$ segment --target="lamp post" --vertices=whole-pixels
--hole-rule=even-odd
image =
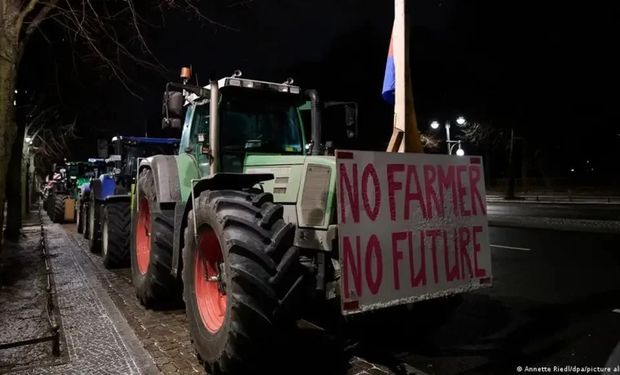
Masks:
[[[447,151],[448,155],[452,155],[454,147],[458,146],[456,153],[457,156],[464,156],[464,151],[461,146],[461,140],[452,140],[450,137],[450,121],[446,121],[445,125],[444,125],[446,133],[446,139]],[[458,125],[463,125],[467,122],[463,116],[459,116],[456,120]],[[433,130],[439,129],[440,125],[438,121],[432,121],[430,125]]]

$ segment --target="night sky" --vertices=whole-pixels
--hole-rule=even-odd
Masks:
[[[569,168],[582,168],[587,159],[596,167],[596,174],[587,177],[617,182],[620,142],[617,105],[619,10],[612,1],[521,1],[411,0],[412,28],[411,55],[415,105],[421,130],[426,131],[431,120],[455,119],[457,115],[500,129],[515,129],[515,134],[525,139],[517,148],[529,170],[527,175],[570,176]],[[223,77],[240,68],[246,77],[281,82],[291,75],[302,88],[319,88],[324,100],[354,100],[360,104],[360,135],[362,148],[384,150],[391,132],[392,108],[381,100],[380,94],[393,17],[393,4],[389,1],[331,0],[299,1],[263,0],[251,2],[224,1],[203,6],[204,13],[226,27],[211,24],[181,11],[167,11],[162,22],[161,15],[152,15],[159,26],[148,28],[145,33],[149,47],[170,72],[165,76],[128,64],[127,71],[134,81],[129,83],[142,98],[134,97],[115,79],[80,47],[71,47],[70,39],[51,23],[44,27],[45,38],[40,34],[32,42],[23,62],[19,87],[35,94],[26,100],[52,104],[62,103],[64,116],[68,119],[78,118],[80,140],[72,152],[72,159],[92,156],[85,144],[93,143],[97,136],[110,136],[116,133],[142,135],[146,126],[150,135],[160,135],[160,101],[166,80],[176,80],[179,67],[191,64],[201,84],[206,84],[209,76]],[[506,148],[470,147],[467,152],[484,154],[492,166],[495,177],[504,177]]]

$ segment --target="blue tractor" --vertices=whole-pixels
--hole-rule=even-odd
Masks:
[[[130,237],[132,192],[135,181],[137,164],[139,159],[161,154],[177,154],[180,140],[173,138],[128,137],[119,136],[112,138],[112,145],[113,153],[106,160],[108,171],[97,178],[91,180],[89,185],[83,187],[78,206],[83,219],[84,227],[84,237],[89,240],[89,249],[93,252],[101,251],[105,268],[123,267],[129,265],[129,245]]]

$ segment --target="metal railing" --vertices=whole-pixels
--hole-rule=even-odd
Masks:
[[[46,301],[45,308],[47,316],[47,321],[49,325],[50,334],[42,337],[28,339],[7,343],[0,344],[0,350],[46,342],[51,340],[52,348],[52,354],[57,357],[60,356],[60,341],[59,324],[57,324],[57,319],[55,315],[54,302],[54,284],[53,273],[50,262],[45,231],[41,209],[43,204],[39,201],[39,207],[38,211],[40,222],[40,244],[39,244],[44,262],[47,282],[46,287]]]

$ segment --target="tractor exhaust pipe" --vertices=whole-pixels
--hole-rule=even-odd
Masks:
[[[305,91],[305,95],[311,100],[311,126],[312,148],[312,155],[321,155],[321,118],[320,101],[318,91],[314,89],[310,89]]]
[[[210,170],[211,176],[219,171],[220,152],[219,151],[220,129],[218,107],[219,95],[218,80],[210,80],[210,87],[210,135],[209,146],[211,155],[210,166]]]

